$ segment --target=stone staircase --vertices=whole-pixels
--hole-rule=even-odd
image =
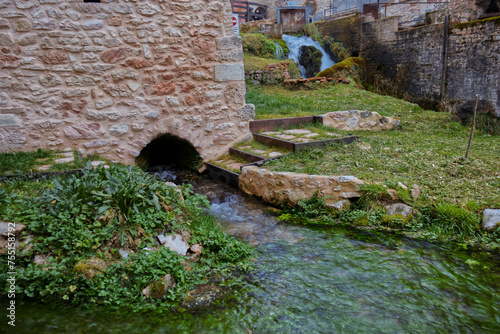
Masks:
[[[252,139],[235,147],[230,148],[228,152],[214,161],[205,164],[208,172],[211,177],[219,181],[238,187],[240,173],[242,168],[246,166],[255,166],[260,167],[267,161],[280,158],[285,155],[290,154],[302,149],[314,147],[320,147],[338,142],[350,143],[358,139],[357,135],[344,137],[333,130],[321,135],[309,129],[300,128],[294,129],[287,129],[293,126],[297,126],[313,124],[322,124],[323,118],[318,116],[306,116],[304,117],[282,118],[278,119],[258,120],[250,122],[250,129],[252,133]]]

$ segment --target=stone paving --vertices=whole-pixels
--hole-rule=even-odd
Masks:
[[[265,135],[285,140],[297,143],[301,143],[314,141],[319,140],[320,134],[306,129],[287,129],[289,130],[274,131],[270,131],[262,132],[263,135]],[[329,137],[340,137],[343,135],[331,132],[324,134]]]

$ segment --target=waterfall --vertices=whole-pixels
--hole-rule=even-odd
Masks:
[[[275,42],[275,48],[274,55],[275,59],[279,60],[283,60],[285,59],[285,55],[283,49],[280,44]]]
[[[288,57],[294,60],[298,63],[299,61],[299,50],[301,46],[313,46],[320,50],[323,55],[321,60],[322,62],[320,72],[334,65],[335,63],[328,55],[319,43],[306,36],[301,37],[297,37],[288,35],[283,35],[282,38],[287,44],[290,51]],[[305,78],[305,69],[299,64],[301,71],[301,77]]]

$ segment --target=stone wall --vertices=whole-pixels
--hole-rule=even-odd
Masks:
[[[291,77],[288,71],[288,66],[291,64],[287,62],[283,62],[281,63],[276,63],[267,65],[265,70],[255,70],[245,71],[245,79],[255,85],[262,85],[283,83],[286,80],[290,79]]]
[[[449,8],[451,16],[451,22],[455,22],[462,23],[470,21],[476,20],[482,12],[482,8],[475,3],[480,2],[485,2],[480,0],[451,0],[449,4]]]
[[[260,198],[266,202],[276,205],[284,203],[294,205],[300,200],[311,198],[317,191],[327,206],[333,206],[340,201],[346,200],[352,198],[358,198],[362,196],[358,189],[364,182],[353,176],[331,176],[313,175],[285,172],[272,172],[266,169],[252,166],[242,168],[239,180],[239,188],[246,193]],[[344,205],[340,204],[340,208]]]
[[[443,69],[443,47],[444,23],[398,31],[399,17],[393,17],[362,24],[362,47],[361,56],[365,61],[367,78],[374,86],[376,91],[398,96],[419,104],[426,108],[437,109],[441,101],[441,88]],[[449,100],[461,114],[471,113],[475,94],[480,94],[480,107],[482,111],[488,111],[500,116],[500,92],[498,86],[500,75],[498,68],[500,45],[500,26],[497,19],[492,18],[461,24],[450,24],[448,44],[449,48],[446,64],[446,80],[444,100]]]
[[[248,120],[253,117],[251,108],[245,108],[245,88],[241,39],[233,36],[230,0],[150,0],[146,1],[126,0],[103,0],[99,3],[85,3],[81,0],[0,0],[0,150],[31,150],[39,148],[67,148],[78,149],[85,154],[97,153],[114,161],[132,163],[143,147],[155,138],[167,133],[188,140],[206,160],[219,155],[240,138],[248,134]]]
[[[314,23],[322,35],[325,36],[332,37],[335,42],[340,42],[348,51],[348,56],[358,56],[361,49],[361,42],[362,38],[361,33],[361,29],[364,18],[360,13],[336,20],[317,22]],[[327,48],[327,51],[333,59],[337,58],[337,55],[331,53],[333,52]],[[344,60],[342,59],[336,59],[339,61]]]
[[[431,2],[432,1],[426,2],[422,1],[417,3],[413,0],[395,0],[394,2],[392,1],[387,5],[382,4],[381,9],[381,17],[386,17],[397,16],[401,17],[401,22],[405,22],[417,20],[421,22],[414,22],[422,24],[425,19],[426,11],[432,11],[444,9],[448,4],[442,4]]]
[[[398,31],[399,16],[362,24],[363,37],[361,57],[365,60],[365,65],[367,78],[375,87],[376,91],[384,93],[391,93],[399,97],[403,97],[426,108],[435,109],[440,99],[440,94],[442,67],[443,24],[439,24]]]
[[[268,6],[268,18],[273,20],[277,20],[277,7],[286,7],[287,1],[285,0],[257,0],[252,2],[263,4]],[[330,4],[330,0],[315,0],[316,4],[317,4],[316,9],[316,13],[325,11],[324,9],[328,8]],[[296,0],[297,6],[303,6],[309,0]]]
[[[448,100],[455,102],[460,114],[470,114],[473,110],[475,95],[479,94],[480,110],[490,112],[500,118],[500,18],[495,18],[477,21],[470,23],[452,25],[450,30],[448,68],[447,70],[448,82],[446,91]]]
[[[338,111],[332,112],[322,115],[323,119],[323,125],[337,129],[346,131],[361,130],[377,131],[384,130],[389,130],[400,125],[400,117],[394,117],[382,116],[376,112],[356,110],[350,110],[348,111]]]

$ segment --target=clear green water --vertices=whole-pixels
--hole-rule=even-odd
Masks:
[[[480,261],[473,263],[467,255],[452,253],[444,247],[393,236],[378,236],[341,229],[319,229],[289,226],[277,222],[271,217],[262,214],[260,204],[226,193],[224,200],[215,200],[213,212],[227,219],[223,224],[226,229],[256,245],[257,253],[254,270],[248,275],[246,286],[236,292],[236,296],[202,311],[179,313],[166,313],[160,316],[151,316],[143,314],[110,314],[101,309],[83,310],[68,308],[57,308],[35,303],[18,304],[15,330],[7,326],[5,318],[0,322],[0,333],[247,333],[248,329],[255,333],[500,333],[500,275],[484,268]],[[5,310],[5,300],[0,305]]]

